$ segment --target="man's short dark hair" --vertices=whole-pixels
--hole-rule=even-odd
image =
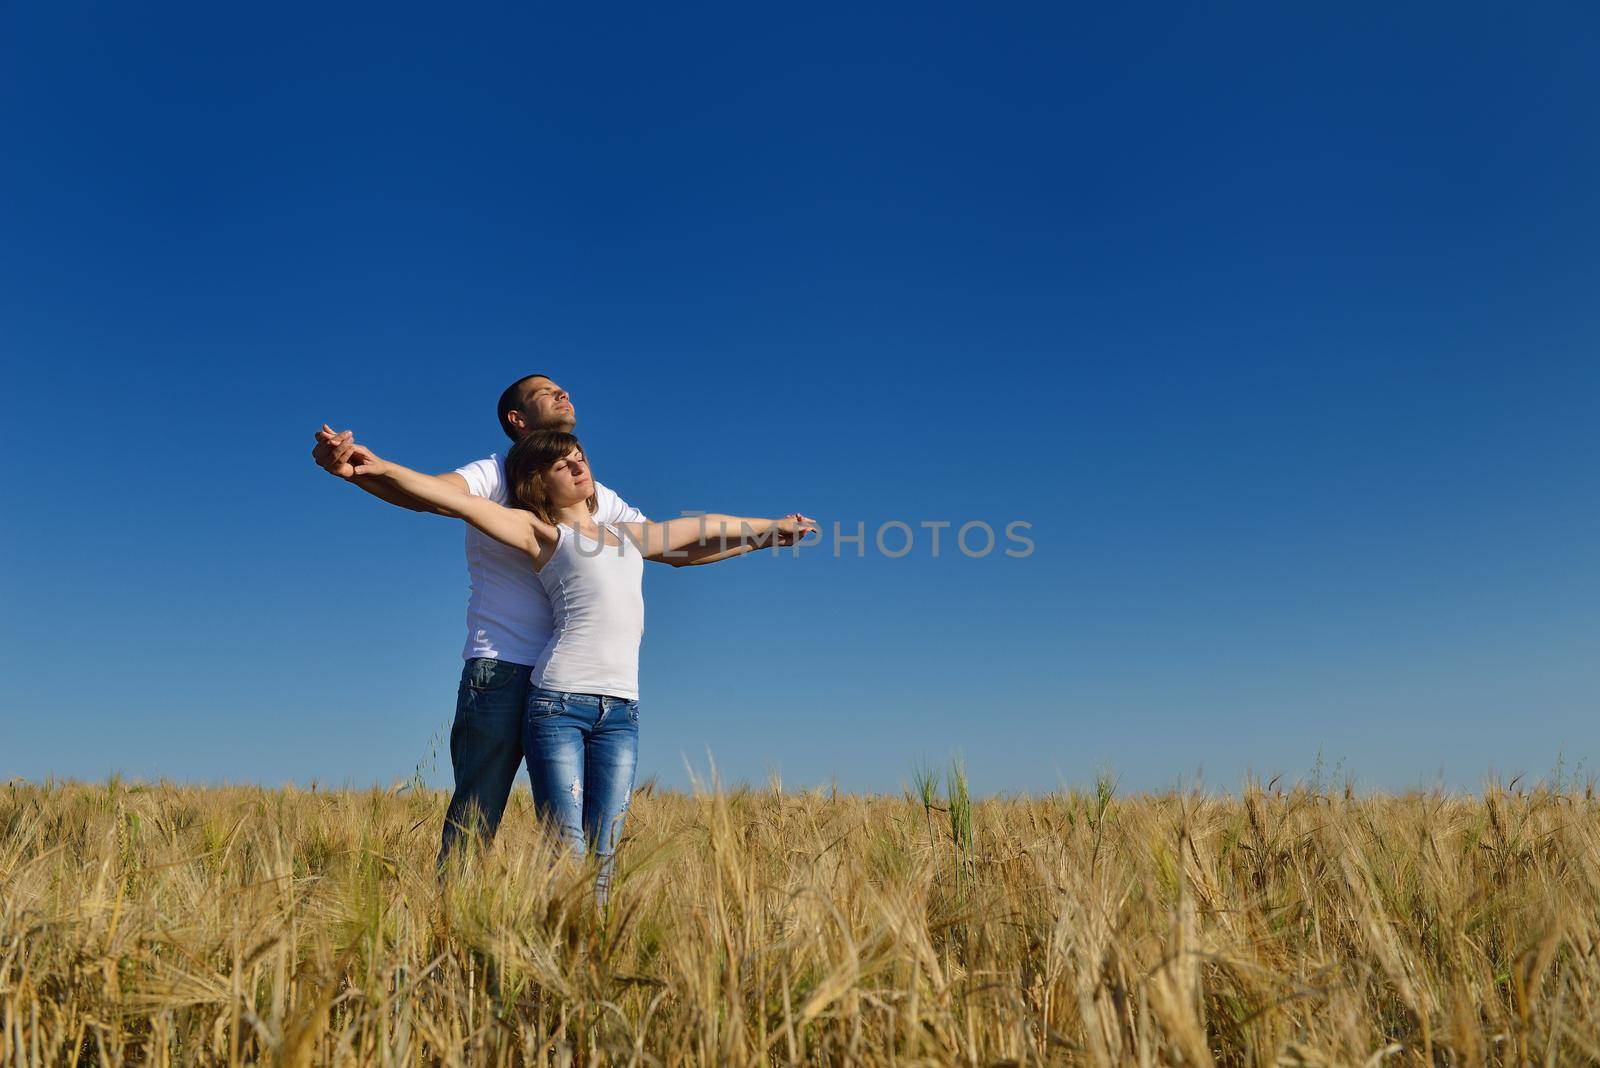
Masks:
[[[497,417],[504,432],[514,442],[518,441],[523,434],[507,418],[507,413],[511,411],[521,412],[521,386],[533,378],[549,378],[546,374],[536,373],[523,376],[507,387],[500,396],[497,409]]]

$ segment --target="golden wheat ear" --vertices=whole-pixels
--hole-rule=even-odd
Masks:
[[[350,790],[13,781],[0,786],[0,1062],[38,1064],[624,1064],[1131,1064],[1600,1063],[1600,807],[1588,782],[1488,783],[1480,793],[1363,793],[1348,776],[1244,783],[1239,790],[1122,794],[1112,774],[1041,796],[982,796],[959,760],[913,768],[904,793],[874,796],[782,780],[725,786],[712,773],[685,792],[646,778],[633,789],[605,909],[596,908],[593,861],[580,861],[518,786],[494,835],[435,867],[447,795],[427,788]]]

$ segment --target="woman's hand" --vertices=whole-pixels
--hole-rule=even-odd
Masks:
[[[341,457],[353,466],[353,475],[357,477],[382,477],[389,474],[394,465],[378,457],[364,446],[351,444],[343,448],[349,450],[348,456]]]
[[[336,477],[347,480],[353,476],[352,464],[340,459],[341,452],[348,456],[345,446],[353,444],[353,431],[334,432],[325,422],[315,436],[316,443],[312,453],[314,461],[325,470]]]
[[[769,532],[772,545],[782,547],[793,546],[803,539],[807,533],[818,532],[815,520],[798,513],[792,513],[775,521]]]

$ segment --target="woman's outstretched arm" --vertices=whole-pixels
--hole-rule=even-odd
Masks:
[[[720,514],[707,514],[656,522],[619,524],[640,549],[642,555],[649,557],[703,543],[730,546],[747,545],[791,544],[817,529],[814,520],[801,515],[772,518],[743,517]]]
[[[352,431],[335,432],[325,423],[315,435],[317,443],[312,452],[315,463],[329,473],[356,486],[375,497],[393,505],[412,511],[438,512],[438,510],[400,491],[383,479],[357,479],[353,473],[354,458],[366,448],[354,441]],[[461,493],[470,492],[466,479],[457,472],[447,472],[432,476],[442,487]]]
[[[354,477],[377,479],[430,507],[439,514],[464,520],[488,535],[539,560],[546,546],[553,545],[557,537],[557,530],[528,511],[506,507],[486,498],[459,492],[440,484],[439,480],[397,464],[382,460],[363,447],[354,460]]]

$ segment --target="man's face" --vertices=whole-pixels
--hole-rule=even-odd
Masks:
[[[523,421],[522,432],[527,433],[537,429],[549,429],[571,431],[575,425],[575,410],[568,392],[548,378],[536,377],[523,384],[520,406]]]

